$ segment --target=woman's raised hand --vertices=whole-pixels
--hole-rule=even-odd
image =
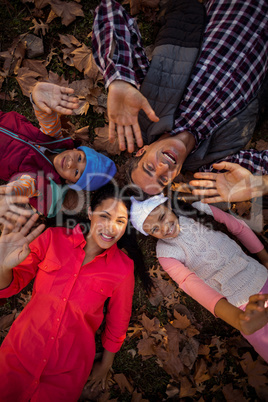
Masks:
[[[25,258],[29,255],[30,251],[29,245],[34,239],[38,237],[45,228],[44,224],[39,225],[39,226],[32,230],[33,226],[39,217],[38,214],[35,214],[30,217],[30,219],[24,224],[18,221],[14,226],[12,230],[6,226],[4,226],[0,240],[0,266],[2,271],[11,269],[23,262]]]

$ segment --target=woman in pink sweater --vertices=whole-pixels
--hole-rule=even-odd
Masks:
[[[242,332],[243,336],[248,340],[259,354],[268,362],[268,309],[267,305],[268,295],[268,255],[262,244],[245,223],[222,211],[215,207],[200,203],[195,203],[191,206],[174,198],[174,208],[168,207],[167,198],[162,195],[158,195],[141,202],[132,197],[130,220],[135,228],[145,235],[151,235],[159,239],[157,245],[157,256],[163,268],[183,290],[215,315]],[[261,263],[245,254],[239,245],[231,238],[233,234],[252,253],[256,254]]]

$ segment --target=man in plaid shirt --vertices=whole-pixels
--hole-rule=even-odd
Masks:
[[[207,21],[199,56],[191,74],[191,78],[178,108],[173,130],[153,143],[140,149],[137,154],[142,156],[131,173],[132,181],[149,194],[155,194],[161,192],[163,188],[173,180],[179,172],[187,156],[198,148],[202,142],[214,134],[218,129],[247,108],[256,96],[264,80],[267,70],[268,49],[267,4],[266,0],[259,0],[258,2],[238,0],[210,0],[206,4]],[[113,0],[102,0],[95,17],[93,36],[94,57],[103,74],[106,86],[109,90],[108,98],[109,138],[113,140],[117,132],[120,148],[124,150],[126,140],[129,153],[134,150],[134,136],[139,147],[143,146],[143,142],[138,122],[138,112],[142,108],[150,120],[157,122],[158,118],[144,96],[138,90],[149,68],[149,63],[142,47],[140,35],[135,21],[129,17],[122,7]],[[250,149],[228,157],[228,161],[238,162],[251,171],[261,174],[268,174],[268,151],[258,153]]]

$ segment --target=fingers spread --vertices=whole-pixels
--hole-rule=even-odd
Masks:
[[[194,177],[198,179],[205,179],[212,180],[216,180],[218,173],[206,172],[196,172],[195,174],[194,172]]]
[[[62,94],[72,94],[74,93],[74,89],[66,87],[60,87],[60,90]]]
[[[26,237],[29,243],[30,243],[42,233],[45,228],[45,225],[43,224],[41,224],[36,228]]]
[[[116,135],[116,127],[115,123],[110,120],[109,123],[109,142],[113,143],[115,141]]]
[[[137,145],[140,149],[143,145],[143,139],[141,133],[140,127],[138,122],[137,122],[131,127],[133,127],[133,131],[136,139]]]
[[[117,130],[119,146],[120,150],[123,151],[126,149],[125,139],[125,135],[124,126],[118,125],[117,126]]]
[[[217,197],[212,197],[206,198],[208,197],[201,199],[202,204],[203,203],[215,203],[224,202],[224,199],[220,196],[215,196]]]
[[[127,143],[127,148],[129,153],[132,153],[134,150],[134,139],[133,135],[132,126],[126,126],[125,129],[125,135]]]

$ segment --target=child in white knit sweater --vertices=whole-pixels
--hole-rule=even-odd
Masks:
[[[215,315],[242,332],[242,334],[261,356],[268,362],[268,309],[267,305],[268,295],[268,254],[262,244],[248,226],[241,221],[215,207],[200,203],[195,203],[191,206],[175,199],[175,207],[171,209],[167,204],[167,198],[162,195],[158,195],[141,202],[132,197],[130,219],[134,227],[145,235],[151,235],[159,239],[157,245],[157,256],[163,268],[182,289]],[[246,248],[257,256],[261,263],[245,254],[239,245],[228,236],[228,231],[237,237]]]

